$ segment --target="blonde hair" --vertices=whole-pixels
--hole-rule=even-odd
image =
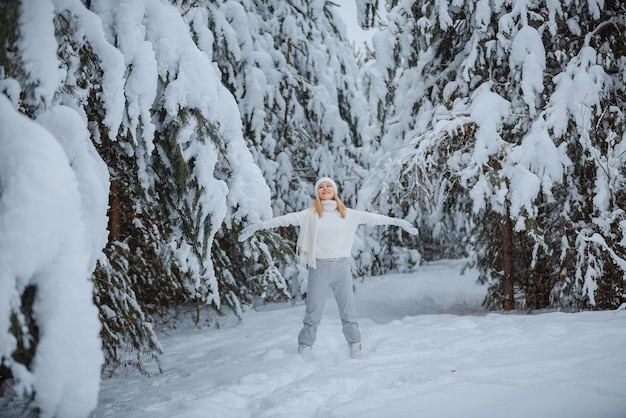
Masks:
[[[320,218],[323,214],[323,208],[322,201],[319,197],[316,189],[316,198],[311,202],[310,207],[316,211]],[[346,214],[346,208],[342,201],[339,198],[335,189],[335,193],[333,198],[337,203],[337,210],[339,211],[341,218],[345,218]]]

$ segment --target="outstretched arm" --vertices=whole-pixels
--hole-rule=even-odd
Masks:
[[[407,232],[412,235],[417,235],[419,232],[419,230],[406,220],[397,218],[389,217],[389,216],[362,211],[357,211],[355,212],[358,217],[358,223],[363,224],[386,225],[395,225],[401,228]]]
[[[265,221],[253,223],[242,230],[238,238],[239,242],[243,242],[252,236],[257,231],[263,229],[267,229],[282,226],[297,225],[301,225],[306,216],[307,210],[289,213],[288,214],[272,218]]]

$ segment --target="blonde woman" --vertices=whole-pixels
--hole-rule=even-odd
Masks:
[[[322,177],[315,184],[316,195],[309,208],[269,219],[246,227],[240,235],[239,241],[247,240],[256,230],[292,225],[299,226],[300,230],[297,243],[297,253],[301,262],[307,266],[309,270],[306,298],[306,309],[302,328],[298,336],[298,352],[304,360],[308,358],[316,338],[317,328],[321,320],[328,290],[332,288],[339,310],[343,333],[348,345],[351,358],[359,358],[362,352],[361,335],[355,314],[355,307],[351,269],[351,252],[357,227],[362,224],[383,225],[396,225],[413,235],[418,235],[418,230],[407,221],[378,214],[353,210],[346,207],[339,198],[337,185],[334,180],[328,177]]]

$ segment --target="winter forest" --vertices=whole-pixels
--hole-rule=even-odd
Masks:
[[[145,357],[157,362],[162,349],[153,325],[177,310],[193,316],[199,327],[226,310],[239,314],[247,305],[288,300],[301,295],[306,269],[294,262],[295,228],[259,232],[243,244],[237,241],[240,230],[251,223],[307,207],[313,195],[313,184],[320,175],[334,177],[346,206],[406,219],[419,227],[419,237],[410,236],[398,229],[360,229],[353,252],[357,276],[407,272],[425,262],[462,258],[489,290],[483,306],[492,311],[611,310],[626,304],[626,3],[618,0],[30,0],[0,1],[0,333],[1,375],[13,377],[17,391],[33,399],[42,416],[85,416],[97,403],[98,383],[122,365],[142,369]],[[370,45],[355,47],[334,2],[356,1],[359,25],[376,29]],[[72,379],[59,379],[61,369],[72,367]]]

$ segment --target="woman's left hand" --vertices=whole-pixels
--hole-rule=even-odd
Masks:
[[[419,234],[419,230],[408,222],[408,221],[401,219],[396,219],[396,225],[400,227],[407,232],[412,235],[417,235]]]

